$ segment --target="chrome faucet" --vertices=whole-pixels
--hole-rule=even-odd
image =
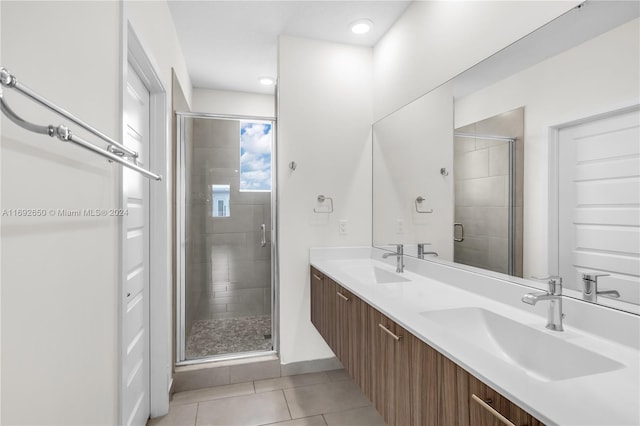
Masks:
[[[530,293],[526,294],[522,297],[522,301],[527,304],[534,305],[539,301],[548,300],[550,303],[548,311],[546,328],[555,331],[563,331],[563,326],[562,322],[564,315],[562,311],[562,278],[557,276],[551,276],[544,279],[548,279],[548,291],[540,293]]]
[[[381,256],[386,259],[391,256],[396,256],[397,260],[397,264],[396,271],[398,273],[403,273],[404,271],[403,250],[403,244],[396,244],[397,249],[397,253],[385,253]]]
[[[598,290],[598,278],[604,276],[608,276],[611,274],[596,274],[582,273],[583,287],[583,299],[592,302],[596,302],[599,295],[611,297],[616,298],[620,298],[620,293],[616,290],[604,290],[602,291]]]
[[[417,246],[417,254],[419,259],[424,259],[425,255],[433,255],[431,256],[438,257],[438,253],[434,251],[424,251],[425,249],[425,245],[430,244],[428,243],[418,243]]]

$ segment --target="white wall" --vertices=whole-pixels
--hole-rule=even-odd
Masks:
[[[332,353],[310,322],[309,275],[309,247],[318,246],[371,245],[371,144],[370,125],[372,121],[372,49],[283,36],[279,40],[278,185],[279,195],[280,316],[281,359],[283,364],[312,359],[331,357]],[[317,214],[313,212],[318,194],[333,197],[335,211],[331,214]],[[348,220],[348,235],[338,235],[339,220]],[[297,162],[297,170],[291,171],[287,166],[290,161]]]
[[[524,223],[524,276],[544,276],[555,271],[549,270],[548,258],[549,248],[548,231],[549,205],[548,201],[549,127],[640,103],[640,41],[640,20],[637,19],[551,58],[478,92],[456,101],[455,108],[455,128],[522,106],[525,106]]]
[[[118,424],[118,380],[118,222],[116,218],[54,217],[49,214],[45,217],[2,217],[2,424]],[[123,6],[118,2],[20,2],[2,1],[2,65],[8,68],[24,83],[116,139],[121,135],[122,24]],[[28,208],[57,209],[114,208],[119,204],[118,185],[119,167],[75,146],[25,131],[2,117],[2,208],[7,209]],[[176,67],[186,89],[191,86],[176,42],[166,4],[153,2],[148,4],[125,4],[125,8],[139,37],[149,49],[166,89],[171,89],[171,66]],[[58,124],[64,120],[5,88],[6,97],[18,113],[35,122]]]
[[[193,88],[192,109],[195,112],[200,112],[224,115],[237,115],[267,117],[275,117],[275,95],[270,95],[251,93],[227,91]]]
[[[2,424],[116,424],[117,353],[116,348],[117,295],[116,218],[54,217],[2,217]],[[111,135],[119,136],[120,58],[119,30],[120,6],[114,2],[89,3],[11,2],[2,1],[2,64],[27,85]],[[118,168],[97,156],[72,145],[25,131],[2,117],[2,203],[4,209],[28,208],[55,209],[109,208],[116,206]],[[6,89],[6,97],[20,114],[34,122],[59,124],[63,120]],[[70,20],[74,25],[59,25]]]
[[[379,119],[408,103],[553,19],[581,2],[576,0],[560,1],[414,1],[395,24],[376,45],[374,50],[375,118]]]

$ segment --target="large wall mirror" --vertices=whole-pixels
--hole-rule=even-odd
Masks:
[[[564,294],[640,314],[640,6],[639,2],[596,1],[585,3],[379,121],[373,124],[373,246],[393,250],[392,244],[404,244],[405,254],[429,261],[442,262],[546,290],[546,282],[533,279],[556,275],[563,278]]]

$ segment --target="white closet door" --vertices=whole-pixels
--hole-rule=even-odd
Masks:
[[[126,425],[145,425],[150,414],[149,337],[149,181],[139,173],[125,168],[123,174],[123,192],[128,214],[123,217],[123,225],[125,230],[124,257],[125,278],[122,311],[124,316],[123,327],[124,354],[123,371],[123,419]],[[150,93],[133,68],[129,64],[127,76],[127,88],[125,102],[125,145],[139,153],[138,165],[146,168],[148,164],[150,121]]]
[[[599,290],[614,289],[619,291],[622,300],[640,303],[640,112],[635,110],[560,130],[559,147],[560,163],[559,220],[559,273],[571,288],[582,289],[581,275],[585,272],[610,274],[599,279]]]

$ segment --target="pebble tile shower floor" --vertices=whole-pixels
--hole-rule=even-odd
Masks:
[[[229,318],[223,318],[194,321],[186,342],[186,359],[198,359],[222,354],[268,350],[272,350],[271,327],[271,315],[258,315]]]

